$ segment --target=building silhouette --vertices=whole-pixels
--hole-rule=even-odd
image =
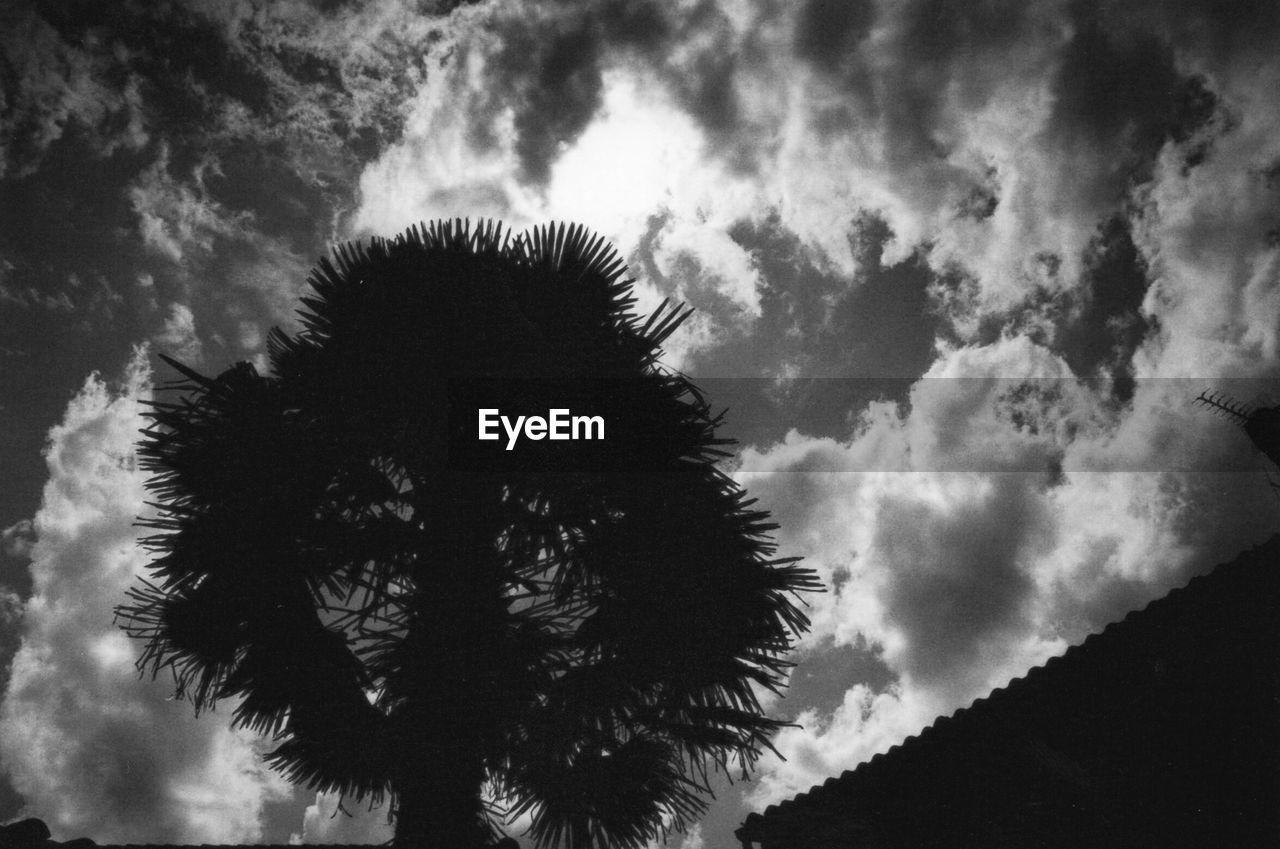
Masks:
[[[1110,847],[1280,847],[1280,535],[1113,624],[1064,653],[862,765],[760,813],[752,813],[735,833],[745,849],[923,849],[927,847],[1106,849]]]

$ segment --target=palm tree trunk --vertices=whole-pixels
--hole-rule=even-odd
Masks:
[[[492,700],[486,690],[493,683],[487,669],[495,660],[485,652],[501,592],[489,571],[481,567],[497,536],[491,518],[477,509],[486,488],[493,486],[472,476],[453,475],[445,491],[447,498],[423,514],[442,516],[435,558],[424,558],[415,577],[421,588],[405,639],[415,671],[414,697],[400,720],[405,745],[396,789],[398,803],[395,844],[398,849],[484,849],[491,841],[480,795],[486,778],[483,746],[496,721],[486,710]]]
[[[465,770],[465,775],[456,772],[460,765],[446,763],[447,758],[426,766],[429,775],[417,775],[397,789],[398,794],[394,846],[398,849],[484,849],[491,841],[482,820],[480,793],[483,776],[483,769]]]

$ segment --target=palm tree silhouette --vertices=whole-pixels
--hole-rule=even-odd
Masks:
[[[512,240],[498,224],[454,221],[338,249],[313,270],[297,336],[271,332],[269,376],[243,362],[212,379],[166,358],[183,376],[180,399],[154,403],[139,451],[157,513],[143,520],[154,571],[117,611],[127,632],[146,641],[140,669],[173,671],[177,692],[203,710],[221,699],[238,699],[233,721],[279,741],[268,761],[295,782],[377,803],[389,797],[398,846],[465,848],[492,842],[496,815],[532,817],[531,835],[539,846],[638,847],[704,812],[709,769],[750,768],[782,723],[763,714],[756,692],[780,688],[792,639],[808,627],[797,593],[821,589],[815,575],[791,558],[775,558],[767,517],[714,463],[726,453],[707,402],[687,378],[658,365],[661,344],[689,313],[665,302],[646,321],[637,316],[623,264],[607,244],[579,226],[548,226]],[[609,429],[601,442],[525,442],[515,449],[476,439],[477,405],[513,412],[558,407],[601,415]]]

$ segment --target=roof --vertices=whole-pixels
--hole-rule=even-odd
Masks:
[[[1280,535],[1111,625],[1076,646],[860,766],[747,819],[736,833],[741,841],[771,849],[822,847],[1021,846],[1193,846],[1280,845],[1280,540]]]

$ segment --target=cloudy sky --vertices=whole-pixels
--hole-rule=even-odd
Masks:
[[[673,296],[698,310],[669,348],[668,362],[699,378],[743,444],[735,471],[781,521],[780,542],[824,576],[787,698],[770,709],[798,721],[752,780],[724,786],[709,816],[672,847],[728,847],[743,816],[848,768],[1278,530],[1280,513],[1263,461],[1239,430],[1190,403],[1204,389],[1265,405],[1280,400],[1280,7],[1268,0],[1158,2],[778,0],[495,0],[463,5],[425,0],[175,0],[159,4],[6,3],[0,10],[0,632],[4,694],[0,709],[0,818],[40,815],[60,839],[193,843],[386,838],[382,815],[335,816],[337,801],[290,788],[257,761],[264,744],[227,727],[228,709],[197,718],[165,685],[137,679],[133,646],[112,626],[110,609],[144,565],[132,525],[145,495],[131,450],[163,351],[210,372],[262,356],[268,329],[288,327],[308,270],[330,245],[439,217],[499,217],[517,230],[549,220],[579,220],[610,238],[627,260],[644,306]]]

